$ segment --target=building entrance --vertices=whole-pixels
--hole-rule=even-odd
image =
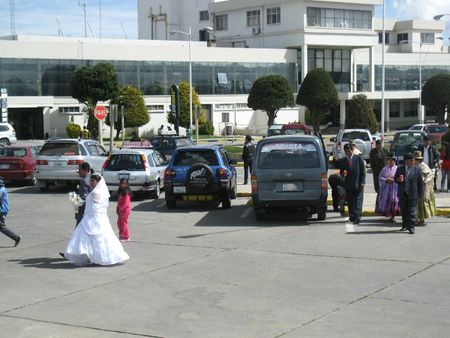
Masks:
[[[9,120],[10,124],[15,128],[16,134],[17,139],[21,140],[26,139],[44,139],[43,112],[43,108],[11,108],[8,110]]]

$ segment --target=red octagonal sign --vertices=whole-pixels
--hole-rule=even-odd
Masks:
[[[94,115],[96,119],[100,121],[104,121],[106,118],[108,114],[108,111],[106,107],[104,106],[99,105],[98,107],[97,105],[94,111]]]

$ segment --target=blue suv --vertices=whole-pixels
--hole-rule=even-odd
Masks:
[[[221,202],[223,208],[227,209],[231,207],[231,199],[235,199],[237,194],[236,176],[236,169],[233,165],[237,161],[230,160],[222,147],[217,145],[207,145],[205,146],[189,146],[176,149],[165,171],[164,179],[165,197],[166,205],[168,209],[174,209],[177,202],[182,200],[193,201],[217,201]]]

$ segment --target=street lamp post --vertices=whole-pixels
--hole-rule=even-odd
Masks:
[[[190,26],[188,32],[186,32],[178,30],[175,30],[168,32],[172,35],[177,33],[182,34],[188,36],[189,40],[189,71],[189,128],[191,135],[191,139],[192,137],[193,120],[192,109],[192,48],[191,44],[192,40],[192,31]]]
[[[382,29],[382,83],[381,104],[381,140],[384,147],[385,122],[385,47],[386,43],[385,34],[385,0],[383,0]]]

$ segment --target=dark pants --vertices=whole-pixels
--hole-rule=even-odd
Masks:
[[[76,212],[76,217],[75,217],[77,222],[76,223],[76,228],[81,221],[84,215],[85,207],[85,205],[84,205],[79,208],[77,214]]]
[[[379,175],[381,171],[377,170],[378,171],[373,171],[373,179],[375,191],[377,194],[379,191],[379,179],[378,181]]]
[[[414,229],[415,227],[416,215],[417,203],[417,199],[410,199],[406,193],[400,198],[400,207],[402,218],[403,227],[407,228],[408,230],[410,229]]]
[[[13,240],[16,241],[19,239],[19,236],[7,228],[5,224],[5,219],[6,215],[0,215],[0,232],[1,232]]]
[[[252,166],[252,162],[244,161],[244,184],[247,184],[248,182],[248,178],[249,172],[251,175]]]
[[[350,221],[360,221],[361,217],[363,201],[363,193],[364,193],[363,189],[359,189],[355,190],[346,190],[346,200],[348,207],[349,211]]]

